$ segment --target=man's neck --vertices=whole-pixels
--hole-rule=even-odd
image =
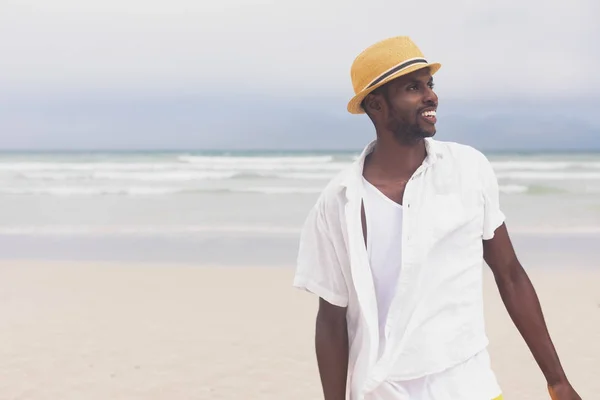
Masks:
[[[393,139],[383,140],[380,137],[377,141],[373,150],[369,155],[365,163],[365,167],[363,173],[367,179],[371,178],[376,181],[385,180],[408,180],[421,165],[426,157],[427,153],[424,139],[420,139],[414,143],[408,144],[403,144]]]

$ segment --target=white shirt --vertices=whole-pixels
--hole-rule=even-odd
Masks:
[[[384,330],[386,345],[382,355],[378,358],[380,344],[377,305],[372,275],[362,233],[361,214],[362,195],[360,190],[365,156],[372,151],[375,142],[370,143],[351,167],[343,171],[328,184],[309,213],[301,234],[294,286],[313,293],[336,306],[346,307],[349,340],[348,393],[351,400],[362,400],[390,382],[404,381],[438,373],[458,365],[484,350],[488,343],[484,325],[482,291],[483,240],[493,238],[495,229],[503,223],[504,216],[499,207],[498,184],[490,164],[484,154],[468,146],[426,138],[427,156],[405,187],[402,235],[402,272],[399,276],[396,294],[390,306]]]
[[[365,217],[367,236],[366,245],[369,263],[373,279],[378,311],[380,349],[379,354],[383,352],[385,345],[385,337],[384,333],[387,320],[388,311],[395,294],[399,275],[401,270],[402,240],[402,223],[403,207],[389,198],[369,182],[363,178],[363,200],[365,211]]]
[[[487,350],[483,350],[464,362],[438,373],[427,375],[423,377],[404,381],[385,381],[374,391],[366,395],[365,400],[490,400],[497,399],[502,393],[491,367],[491,362]]]

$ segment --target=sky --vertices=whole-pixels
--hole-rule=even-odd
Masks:
[[[600,132],[600,125],[593,117],[600,103],[600,45],[600,26],[592,19],[600,14],[600,7],[595,0],[548,1],[536,0],[442,1],[419,2],[334,0],[272,1],[227,0],[212,1],[186,0],[127,0],[79,1],[0,0],[0,149],[73,148],[185,148],[269,146],[310,147],[337,146],[347,130],[353,131],[351,145],[358,146],[372,133],[364,118],[346,114],[346,102],[353,95],[349,72],[352,61],[367,45],[397,34],[411,36],[429,60],[443,63],[435,79],[440,101],[440,115],[452,115],[454,121],[503,116],[504,120],[523,113],[545,121],[559,118],[561,123],[590,133]]]

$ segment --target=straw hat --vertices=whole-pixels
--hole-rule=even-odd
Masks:
[[[363,100],[370,92],[394,79],[420,69],[429,68],[433,75],[442,65],[438,63],[428,63],[419,48],[407,36],[398,36],[381,41],[364,50],[354,61],[351,68],[351,77],[355,95],[348,104],[347,110],[353,114],[364,114],[361,104]]]

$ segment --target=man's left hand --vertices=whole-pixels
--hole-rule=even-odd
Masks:
[[[549,392],[552,400],[582,400],[580,396],[576,392],[569,382],[561,383],[549,386]]]

